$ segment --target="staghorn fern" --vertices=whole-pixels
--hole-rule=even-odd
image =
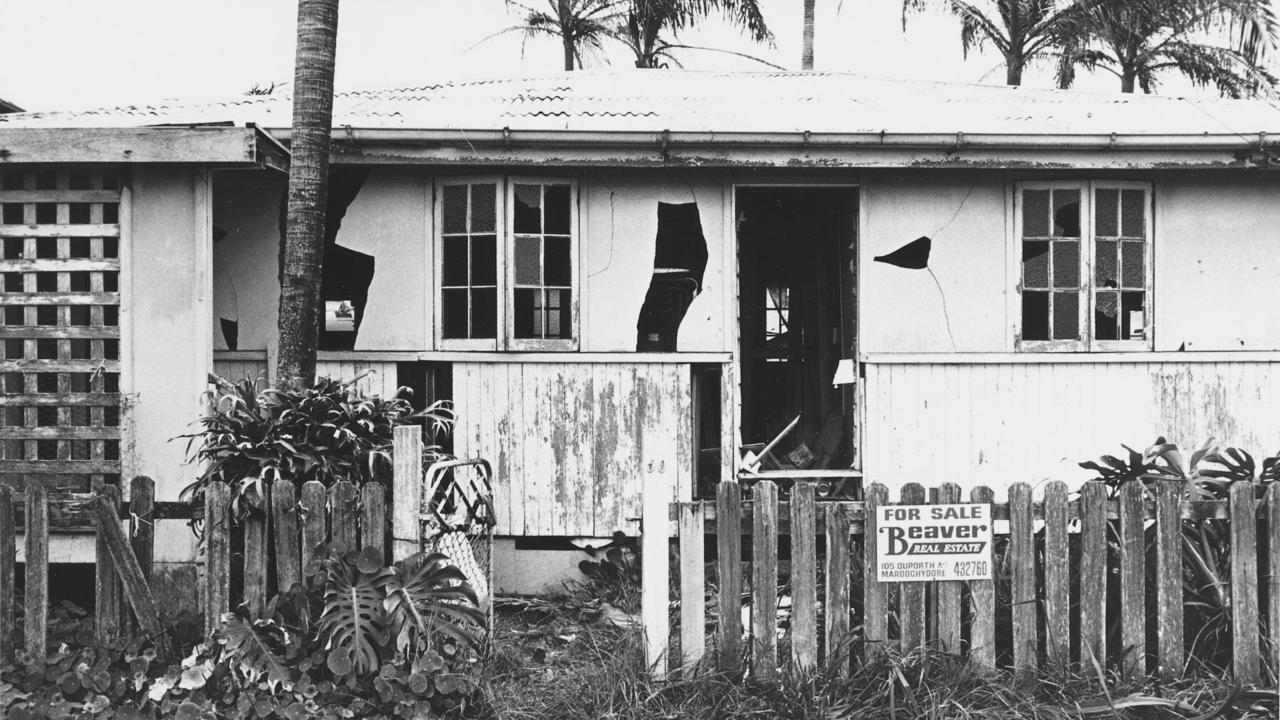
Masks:
[[[479,629],[484,623],[484,616],[477,608],[478,600],[461,570],[450,564],[446,555],[417,553],[396,564],[396,578],[388,584],[384,608],[396,651],[407,654],[416,654],[430,649],[435,634],[451,638],[464,647],[476,647],[479,642]]]
[[[386,619],[382,605],[386,594],[385,587],[395,574],[390,570],[381,566],[380,555],[377,563],[369,563],[359,554],[353,552],[344,557],[334,555],[323,562],[325,577],[324,609],[319,621],[319,630],[328,651],[328,667],[337,676],[362,675],[379,668],[381,661],[380,647],[387,644]]]
[[[222,616],[222,623],[216,632],[216,640],[222,645],[221,660],[246,680],[253,683],[266,682],[273,691],[282,685],[287,686],[292,682],[291,674],[275,648],[288,645],[288,632],[273,619],[260,619],[249,621],[230,612]]]

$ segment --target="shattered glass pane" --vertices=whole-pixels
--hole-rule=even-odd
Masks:
[[[1141,289],[1145,288],[1144,244],[1140,242],[1125,241],[1121,245],[1122,284],[1127,288]]]
[[[467,238],[463,236],[443,237],[443,249],[441,282],[442,286],[467,286]]]
[[[1106,237],[1116,237],[1118,228],[1118,215],[1119,191],[1115,189],[1100,189],[1095,192],[1095,235]]]
[[[515,282],[519,285],[542,285],[541,260],[541,239],[536,237],[515,237]]]
[[[1080,283],[1080,255],[1078,242],[1064,242],[1060,241],[1053,243],[1053,266],[1054,286],[1060,288],[1078,287]]]
[[[571,197],[569,185],[546,185],[544,201],[545,228],[544,232],[551,234],[570,234],[571,212],[570,203]]]
[[[1023,237],[1043,237],[1049,234],[1048,216],[1049,190],[1027,190],[1022,193],[1023,201]]]
[[[1121,296],[1121,311],[1122,339],[1141,339],[1144,322],[1143,312],[1144,308],[1145,292],[1123,292]]]
[[[1022,293],[1022,340],[1049,340],[1049,293],[1028,291]]]
[[[1079,338],[1079,294],[1074,292],[1061,292],[1054,293],[1053,306],[1053,320],[1054,330],[1053,335],[1054,339],[1070,340]]]
[[[496,289],[492,288],[471,289],[471,338],[495,338],[497,329],[497,312]]]
[[[1053,191],[1053,218],[1054,226],[1053,235],[1059,237],[1079,237],[1081,228],[1080,215],[1080,191],[1075,189]]]
[[[521,339],[542,338],[542,320],[541,297],[543,292],[539,289],[516,289],[514,299],[514,329],[515,337]]]
[[[462,289],[442,289],[441,304],[442,334],[443,338],[467,338],[467,289]]]
[[[524,185],[516,184],[514,190],[514,233],[542,233],[541,203],[541,185]]]
[[[547,295],[547,337],[566,339],[571,338],[572,319],[571,314],[571,290],[548,290]]]
[[[1141,190],[1123,190],[1122,195],[1122,232],[1125,237],[1145,237],[1145,223],[1144,202],[1145,192]]]
[[[1094,338],[1100,340],[1112,340],[1119,339],[1118,332],[1118,293],[1112,292],[1098,292],[1095,297],[1094,328]]]
[[[1023,241],[1023,287],[1042,288],[1048,287],[1048,254],[1050,242],[1046,241]]]
[[[544,239],[545,262],[544,266],[545,284],[551,286],[567,286],[571,284],[571,267],[570,238],[566,237],[549,236]]]
[[[466,232],[467,228],[467,187],[463,185],[448,185],[443,188],[443,207],[442,212],[444,233],[457,233]]]
[[[494,232],[496,225],[496,184],[478,184],[471,186],[471,224],[470,231],[475,232]]]
[[[496,235],[479,235],[471,238],[471,268],[470,285],[497,285]]]
[[[1095,282],[1100,287],[1117,287],[1117,242],[1113,240],[1100,240],[1095,242]]]

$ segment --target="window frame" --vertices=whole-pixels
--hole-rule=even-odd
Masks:
[[[1012,291],[1010,295],[1009,307],[1015,350],[1021,352],[1146,352],[1154,348],[1154,250],[1156,239],[1154,219],[1155,197],[1153,183],[1146,181],[1105,179],[1101,180],[1074,179],[1054,181],[1031,180],[1014,182],[1011,187],[1010,277]],[[1022,314],[1023,272],[1022,255],[1023,239],[1023,193],[1027,190],[1066,190],[1077,189],[1081,192],[1080,275],[1081,281],[1078,291],[1084,296],[1079,303],[1079,325],[1082,337],[1075,339],[1024,340],[1022,336],[1023,320]],[[1141,190],[1145,194],[1143,206],[1145,235],[1143,256],[1144,286],[1144,336],[1140,339],[1095,340],[1094,312],[1098,288],[1095,275],[1097,238],[1095,197],[1098,190]]]
[[[435,177],[433,194],[432,267],[433,338],[437,349],[449,351],[501,352],[560,352],[577,351],[580,346],[580,304],[582,289],[581,216],[578,179],[570,177],[492,174]],[[514,330],[515,273],[514,192],[517,184],[568,185],[570,198],[570,337],[564,339],[516,338]],[[496,332],[494,338],[446,338],[443,333],[444,193],[446,187],[491,184],[496,186],[495,211],[496,294],[497,300]]]

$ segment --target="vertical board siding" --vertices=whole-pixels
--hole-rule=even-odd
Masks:
[[[991,485],[1001,497],[1011,478],[1089,479],[1076,463],[1116,451],[1121,443],[1138,446],[1161,436],[1185,449],[1197,448],[1212,437],[1217,443],[1265,454],[1280,446],[1280,417],[1273,412],[1280,403],[1280,363],[1261,359],[1195,362],[1153,361],[1149,357],[1130,361],[999,363],[901,363],[873,361],[866,364],[866,434],[863,469],[867,476],[894,488],[923,477],[956,478],[967,488]]]
[[[455,433],[455,453],[460,457],[482,457],[491,461],[498,522],[495,532],[500,535],[539,535],[608,536],[619,530],[635,535],[641,510],[644,469],[652,462],[656,471],[674,473],[676,500],[692,498],[692,405],[690,365],[674,363],[635,363],[461,362],[453,365],[453,395],[459,423]]]

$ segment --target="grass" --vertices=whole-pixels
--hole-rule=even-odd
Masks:
[[[712,720],[738,718],[777,718],[784,720],[904,720],[956,718],[981,720],[1066,719],[1224,718],[1276,718],[1276,691],[1239,692],[1221,679],[1207,678],[1171,686],[1130,685],[1096,672],[1019,677],[1008,671],[980,672],[954,657],[924,650],[907,655],[887,654],[871,664],[858,664],[850,677],[839,678],[828,668],[809,673],[785,672],[777,682],[757,683],[716,671],[709,664],[663,682],[653,682],[644,671],[639,631],[598,621],[607,602],[580,593],[505,601],[498,612],[493,649],[486,664],[481,702],[472,708],[471,717],[509,720]]]

